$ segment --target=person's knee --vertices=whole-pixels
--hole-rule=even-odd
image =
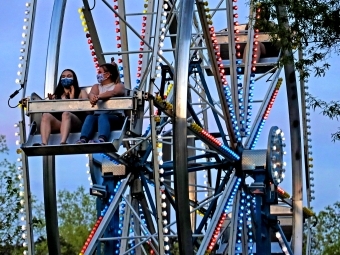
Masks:
[[[53,117],[50,113],[44,113],[42,116],[42,117],[41,121],[44,122],[52,122],[50,121],[54,118]]]
[[[71,113],[69,112],[63,112],[62,115],[62,121],[67,121],[71,119]]]
[[[108,120],[108,115],[106,114],[100,114],[98,117],[98,119],[99,121],[104,120]]]

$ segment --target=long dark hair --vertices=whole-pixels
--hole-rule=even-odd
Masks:
[[[119,73],[117,67],[110,63],[105,63],[107,64],[103,64],[99,66],[103,68],[105,72],[109,72],[110,74],[110,78],[113,82],[117,82],[118,76],[119,78]]]
[[[54,93],[54,94],[56,97],[56,99],[60,99],[64,92],[64,88],[61,83],[61,76],[64,71],[70,71],[73,75],[73,86],[75,91],[74,94],[75,98],[78,98],[80,93],[80,90],[77,77],[74,71],[70,69],[67,69],[63,70],[59,78],[59,81]]]

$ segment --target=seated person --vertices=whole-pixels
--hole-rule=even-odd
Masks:
[[[81,130],[81,134],[80,138],[77,142],[78,144],[90,142],[90,143],[107,142],[110,136],[111,128],[115,125],[122,125],[124,118],[124,110],[107,110],[105,111],[95,111],[93,115],[88,115],[86,118]],[[98,100],[106,100],[112,97],[117,97],[125,95],[125,86],[121,83],[117,83],[117,81],[119,74],[117,67],[112,64],[104,64],[99,67],[97,76],[98,84],[93,85],[90,92],[88,96],[91,105],[93,106],[97,104]],[[97,127],[99,135],[97,140],[90,140],[92,137]]]
[[[38,146],[47,145],[51,132],[60,132],[61,136],[60,144],[66,144],[67,139],[71,129],[80,129],[81,126],[86,116],[86,113],[80,112],[59,112],[57,113],[43,113],[40,126],[40,130],[42,142],[33,144],[34,146]],[[65,69],[62,73],[55,91],[54,94],[48,94],[48,98],[51,100],[58,99],[64,100],[71,99],[83,99],[87,98],[87,94],[85,90],[80,90],[78,82],[77,77],[74,71],[70,69]]]
[[[261,4],[257,10],[257,14],[255,22],[254,27],[256,33],[261,32],[267,32],[272,30],[272,29],[275,25],[273,22],[269,21],[270,17],[270,8],[267,4],[263,3],[261,3]],[[261,42],[256,43],[258,44],[253,45],[253,55],[256,55],[255,60],[257,64],[259,60],[259,59],[265,55],[266,55],[266,50],[265,45]],[[245,26],[245,30],[249,30],[249,23]],[[245,56],[243,53],[243,62],[245,62]]]

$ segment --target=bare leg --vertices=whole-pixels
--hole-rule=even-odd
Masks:
[[[51,133],[51,132],[58,131],[60,128],[61,122],[52,115],[49,113],[44,113],[42,116],[41,124],[40,126],[40,130],[42,141],[42,143],[46,145],[48,144],[48,140]]]
[[[62,120],[60,128],[61,138],[60,144],[61,143],[65,143],[67,139],[70,132],[71,132],[71,128],[80,128],[82,124],[79,118],[75,115],[69,112],[63,112],[62,116]]]

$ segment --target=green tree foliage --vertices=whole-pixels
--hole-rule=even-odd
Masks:
[[[10,162],[6,159],[0,160],[0,254],[14,254],[19,251],[22,246],[23,240],[21,236],[22,233],[20,225],[19,212],[22,207],[20,203],[19,188],[19,184],[18,173],[16,169],[16,165]],[[4,135],[0,135],[0,154],[4,155],[4,156],[8,155],[8,148],[6,142],[6,138]]]
[[[340,222],[340,202],[335,202],[332,206],[328,206],[322,211],[318,215],[318,225],[314,228],[312,238],[312,244],[311,255],[336,255],[340,254],[340,228],[339,230]]]
[[[95,198],[89,195],[85,188],[81,186],[74,192],[63,190],[59,191],[57,195],[57,201],[59,230],[61,250],[62,254],[75,255],[79,253],[87,238],[93,225],[97,221],[96,215]],[[41,220],[34,230],[39,236],[38,240],[36,243],[36,255],[42,255],[47,253],[47,249],[45,229],[44,208],[43,202],[36,207],[36,217]]]
[[[281,47],[283,51],[290,49],[302,50],[304,55],[301,60],[296,62],[297,69],[301,71],[301,77],[305,79],[309,77],[312,72],[317,76],[324,76],[330,65],[326,60],[333,54],[339,55],[340,51],[340,1],[334,0],[303,0],[299,1],[293,0],[255,0],[255,7],[262,6],[264,11],[270,13],[270,18],[277,25],[272,25],[265,27],[265,31],[260,32],[270,32],[273,42]],[[281,13],[279,16],[277,11],[279,6],[286,8],[286,13]],[[283,62],[288,61],[292,61],[292,59],[282,59]],[[290,26],[285,26],[286,22]]]
[[[315,98],[316,97],[310,96],[309,99],[309,103],[313,110],[320,109],[322,114],[325,116],[326,116],[333,120],[334,119],[338,120],[340,116],[340,102],[338,101],[332,101],[329,103],[326,102]],[[332,141],[340,140],[340,131],[337,131],[331,134]]]

